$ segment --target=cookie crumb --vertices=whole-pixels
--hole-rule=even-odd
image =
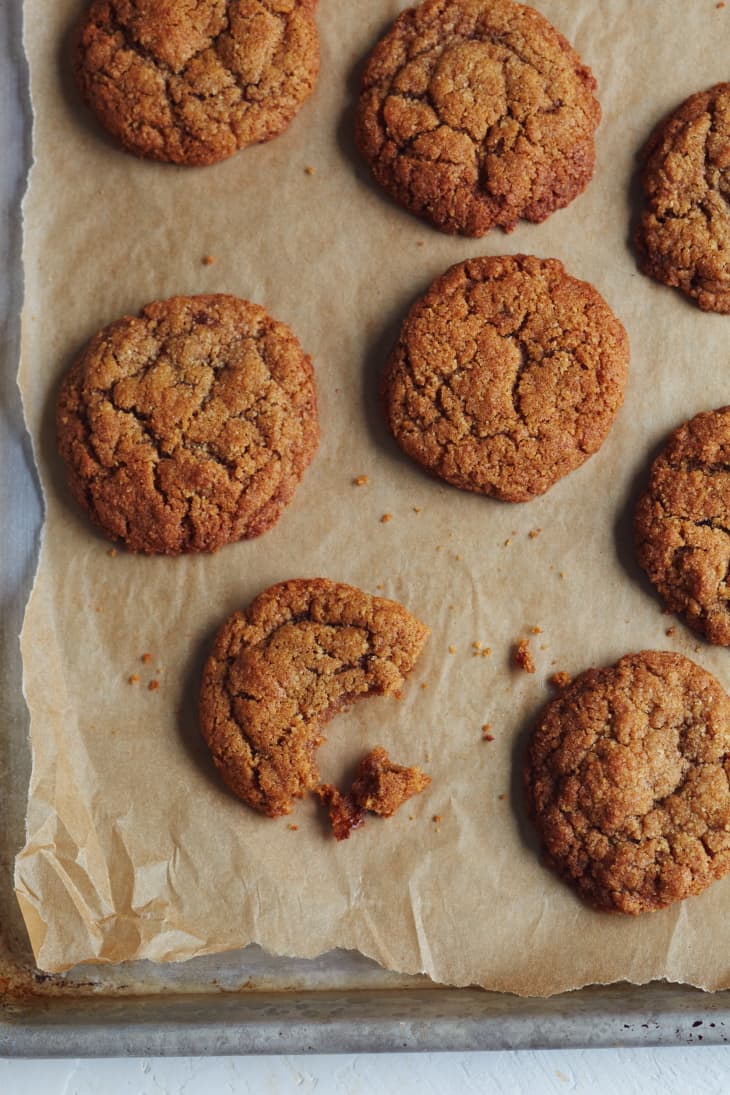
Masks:
[[[432,821],[437,824],[439,824],[442,820],[442,816],[439,814],[433,816]]]
[[[670,637],[674,636],[676,632],[676,628],[675,626],[671,626],[666,630],[665,634],[669,637]]]
[[[424,245],[424,241],[420,240],[418,240],[416,245],[417,247],[422,248]]]
[[[419,514],[422,512],[422,508],[419,506],[413,506],[413,512],[417,514]]]
[[[456,647],[453,645],[449,645],[448,650],[449,654],[453,654],[452,655],[456,653]]]
[[[491,728],[491,724],[485,723],[482,727],[482,736],[484,741],[490,742],[495,740],[493,735],[490,732]]]
[[[215,256],[210,254],[206,254],[202,259],[202,264],[207,267],[214,265],[216,261]]]
[[[388,513],[384,513],[381,517],[380,519],[381,523],[387,523],[391,521],[392,519],[392,514]]]
[[[454,557],[455,561],[461,561],[462,559],[462,555],[460,554],[455,554]]]
[[[512,545],[512,538],[509,538],[505,540],[503,545],[504,547],[508,547]]]
[[[312,165],[307,165],[304,169],[305,174],[309,176],[315,175],[315,169]]]
[[[533,540],[539,536],[543,530],[540,528],[536,528],[529,531],[529,539]]]
[[[128,679],[128,684],[133,685],[139,682],[139,676],[136,674],[132,674]]]
[[[717,2],[715,6],[717,10],[721,10],[721,9],[725,8],[726,4],[725,4],[724,0],[720,0],[720,2]]]
[[[159,689],[159,680],[154,679],[149,682],[148,687],[148,691],[155,691]]]
[[[147,652],[146,652],[141,655],[141,661],[145,664],[149,664],[152,660],[152,654]]]
[[[558,671],[549,676],[549,683],[557,689],[561,690],[569,685],[572,681],[572,676],[565,671]]]
[[[427,690],[428,686],[428,682],[422,682],[420,686],[421,690]]]
[[[369,477],[366,475],[359,475],[352,479],[352,484],[358,487],[366,486],[369,482]]]
[[[291,831],[298,831],[299,827],[298,825],[294,824],[288,824],[287,828]]]
[[[111,548],[107,551],[107,555],[112,558],[116,557],[118,553],[116,548]]]
[[[516,667],[521,669],[528,674],[534,674],[536,670],[531,654],[529,644],[529,639],[521,639],[516,644],[513,651],[513,661]]]
[[[506,797],[506,793],[502,793],[498,795],[498,798],[500,801],[504,801]]]
[[[542,634],[543,633],[543,629],[538,626],[534,626],[529,630],[531,630],[531,634],[536,635]]]

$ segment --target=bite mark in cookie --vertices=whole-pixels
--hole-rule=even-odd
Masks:
[[[415,665],[429,630],[398,603],[369,595],[353,587],[323,579],[298,579],[279,584],[260,594],[245,613],[235,613],[220,630],[204,671],[200,705],[201,729],[221,775],[232,791],[254,808],[271,817],[290,813],[296,800],[317,785],[316,749],[324,740],[323,727],[343,707],[365,696],[395,694]]]

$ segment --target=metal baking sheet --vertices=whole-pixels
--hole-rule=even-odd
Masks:
[[[357,954],[333,953],[312,961],[271,958],[257,948],[171,966],[144,964],[78,967],[62,977],[36,971],[12,888],[13,859],[23,840],[23,822],[30,764],[18,642],[24,607],[33,578],[42,518],[41,502],[15,380],[19,348],[19,317],[22,304],[21,239],[21,202],[30,156],[30,117],[26,69],[21,46],[22,0],[0,4],[0,191],[0,254],[4,276],[0,277],[0,415],[0,697],[4,716],[0,744],[0,1052],[4,1056],[95,1056],[488,1049],[722,1043],[730,1036],[730,993],[708,994],[672,985],[595,987],[545,1000],[434,986],[426,980],[387,973]]]

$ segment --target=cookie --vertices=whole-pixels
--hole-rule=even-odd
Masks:
[[[700,892],[730,870],[730,699],[716,680],[696,664],[675,653],[644,652],[623,657],[614,667],[584,671],[546,706],[534,730],[526,759],[525,782],[528,805],[542,837],[549,863],[597,909],[634,914],[656,910]]]
[[[453,266],[411,307],[385,371],[382,388],[386,419],[394,438],[408,455],[438,477],[459,488],[518,503],[543,493],[600,448],[622,403],[629,358],[628,338],[623,327],[593,286],[568,276],[560,262],[519,255],[510,257],[478,258]]]
[[[703,310],[730,314],[730,88],[730,83],[720,83],[705,91],[692,95],[661,123],[644,148],[642,178],[644,206],[636,237],[642,272],[669,286],[675,287],[695,300]]]
[[[396,602],[371,596],[351,586],[322,579],[299,579],[278,584],[260,594],[245,613],[237,612],[222,626],[204,671],[200,704],[201,730],[223,779],[233,792],[257,810],[272,817],[290,813],[295,800],[318,784],[315,750],[324,740],[323,727],[341,708],[368,695],[383,695],[397,692],[413,668],[429,630]]]
[[[319,46],[314,14],[317,0],[176,0],[173,4],[152,0],[95,0],[87,11],[79,31],[75,56],[75,73],[83,98],[106,130],[130,153],[150,159],[186,165],[205,165],[220,161],[246,146],[271,139],[283,131],[312,92],[319,69]]]
[[[92,339],[63,380],[57,403],[57,440],[75,499],[109,538],[121,540],[133,551],[171,555],[187,552],[211,552],[230,542],[257,536],[274,526],[316,451],[319,433],[312,365],[291,331],[256,305],[224,294],[174,298],[145,306],[139,316],[127,316],[109,325]]]
[[[539,223],[581,194],[593,175],[595,159],[594,133],[601,116],[594,77],[566,40],[539,12],[508,0],[428,0],[400,15],[372,53],[364,70],[356,124],[356,140],[378,183],[399,203],[445,232],[480,237],[496,225],[511,231],[520,218]]]
[[[690,627],[717,645],[730,645],[730,406],[701,413],[674,431],[652,466],[648,488],[639,501],[635,511],[634,528],[639,562],[659,592],[669,610],[683,615]]]

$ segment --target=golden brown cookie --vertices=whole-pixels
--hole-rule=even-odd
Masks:
[[[525,783],[528,804],[543,839],[549,863],[597,909],[634,914],[656,910],[700,892],[730,870],[730,699],[712,676],[690,660],[670,652],[643,652],[623,657],[614,667],[584,671],[545,707],[533,733],[526,760]]]
[[[411,671],[429,631],[397,602],[371,596],[351,586],[322,579],[300,579],[281,583],[260,594],[245,613],[235,613],[221,628],[204,671],[200,707],[202,733],[225,782],[235,794],[269,817],[290,813],[296,799],[318,784],[315,750],[325,739],[321,729],[342,707],[368,695],[394,694]]]
[[[269,140],[284,131],[314,87],[319,67],[319,46],[314,14],[317,0],[178,0],[162,3],[158,0],[95,0],[87,11],[79,32],[75,61],[76,77],[84,98],[104,128],[132,154],[177,164],[202,165],[214,163],[253,143]]]
[[[650,276],[693,297],[703,310],[730,314],[730,99],[730,83],[722,83],[691,96],[660,124],[644,149],[642,179],[644,194],[644,208],[637,236],[642,270]]]
[[[730,406],[701,413],[675,430],[652,466],[648,489],[640,499],[635,512],[634,526],[639,562],[671,611],[682,614],[690,626],[716,645],[730,645]]]
[[[139,316],[125,316],[94,336],[63,380],[57,403],[57,437],[60,454],[67,465],[71,490],[93,521],[112,539],[120,539],[133,551],[171,555],[215,550],[232,541],[258,536],[276,523],[316,451],[319,433],[312,366],[292,332],[257,305],[224,294],[174,298],[145,306]]]
[[[406,453],[430,471],[455,486],[517,503],[541,494],[600,448],[622,403],[629,358],[628,338],[622,325],[593,286],[569,276],[559,261],[517,256],[474,259],[451,267],[411,308],[386,368],[382,387],[386,418],[395,438]]]
[[[595,158],[594,133],[601,115],[594,77],[562,35],[539,12],[508,0],[428,0],[402,13],[371,54],[363,75],[356,127],[357,141],[377,180],[396,201],[444,231],[480,237],[495,225],[511,230],[521,217],[539,223],[580,194],[593,176]]]

